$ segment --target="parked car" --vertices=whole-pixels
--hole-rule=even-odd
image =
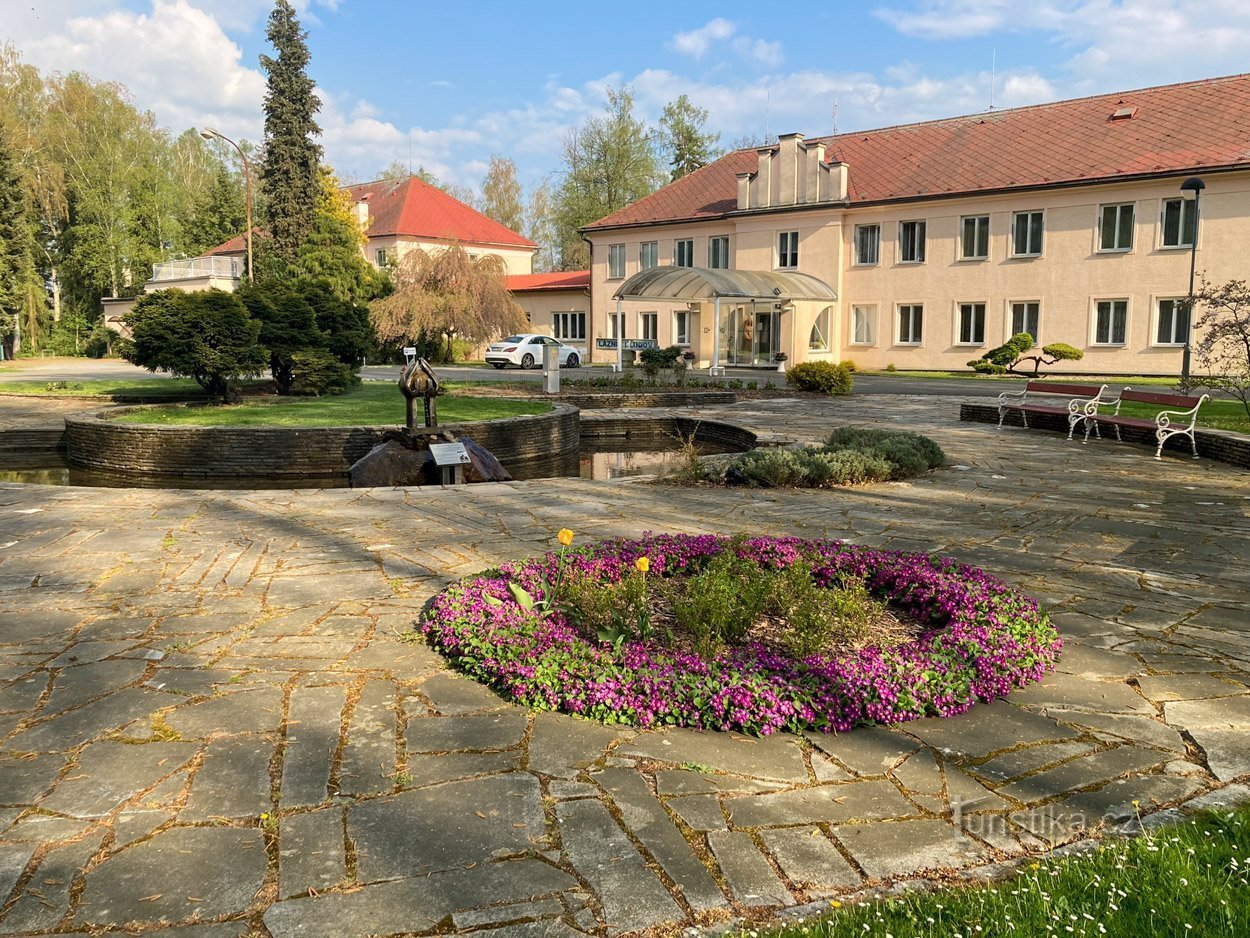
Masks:
[[[575,368],[580,366],[582,353],[578,348],[571,346],[551,337],[537,334],[523,334],[510,336],[488,346],[484,360],[499,370],[511,365],[526,369],[542,365],[544,346],[556,346],[559,350],[559,363],[561,367]]]

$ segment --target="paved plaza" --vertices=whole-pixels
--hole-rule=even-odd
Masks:
[[[705,409],[704,416],[809,441],[844,423],[899,425],[934,436],[952,464],[918,481],[830,491],[744,491],[564,479],[446,489],[227,492],[0,485],[0,934],[152,932],[198,938],[474,932],[492,938],[660,931],[809,903],[929,869],[980,869],[1082,837],[1084,828],[1179,804],[1240,800],[1250,759],[1250,474],[1215,462],[1153,457],[1145,447],[1068,443],[1059,435],[957,422],[959,398],[872,395],[831,401],[754,401]],[[955,718],[828,735],[745,738],[729,734],[618,729],[515,707],[452,671],[410,631],[424,603],[454,578],[551,547],[560,527],[574,528],[580,541],[650,532],[749,532],[843,538],[872,546],[941,552],[990,569],[1050,607],[1067,644],[1058,672],[1029,688]]]

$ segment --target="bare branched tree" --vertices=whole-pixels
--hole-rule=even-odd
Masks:
[[[1225,392],[1242,403],[1250,418],[1250,283],[1244,280],[1232,280],[1217,287],[1204,281],[1195,296],[1195,305],[1203,312],[1193,325],[1199,339],[1194,349],[1199,367],[1206,375],[1201,384]]]

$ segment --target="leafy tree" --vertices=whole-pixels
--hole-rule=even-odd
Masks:
[[[272,248],[279,260],[288,264],[294,262],[300,246],[313,230],[322,186],[319,170],[322,149],[312,138],[321,132],[314,118],[321,104],[314,92],[314,84],[306,71],[310,56],[306,41],[308,35],[301,27],[289,0],[277,0],[268,20],[267,37],[277,56],[261,55],[260,61],[268,77],[264,102],[265,120],[265,153],[262,176]]]
[[[314,279],[328,284],[336,295],[346,300],[365,302],[385,292],[386,275],[369,264],[364,257],[366,237],[353,211],[348,195],[340,188],[332,172],[323,166],[321,173],[321,185],[313,227],[298,249],[291,271],[294,276]]]
[[[398,160],[394,160],[385,168],[378,173],[375,178],[379,180],[405,179],[413,174],[410,169],[408,164]],[[432,177],[426,181],[434,182]]]
[[[449,355],[452,336],[473,342],[486,341],[524,327],[526,318],[506,288],[506,266],[498,255],[484,254],[473,261],[458,244],[434,251],[413,250],[405,255],[394,274],[395,290],[393,294],[370,305],[376,333],[383,341],[414,340],[423,333],[448,336]]]
[[[8,129],[0,121],[0,340],[3,344],[3,358],[11,358],[20,350],[23,323],[29,323],[31,308],[41,305],[43,291],[37,280],[34,262],[34,246],[27,195],[22,183],[14,154],[10,146]]]
[[[526,225],[524,231],[527,237],[539,246],[534,256],[534,267],[536,272],[550,272],[558,269],[559,254],[552,188],[549,179],[545,179],[531,194],[526,214]]]
[[[279,395],[289,395],[294,378],[294,357],[297,352],[320,349],[324,344],[324,337],[318,328],[314,310],[300,295],[283,285],[265,285],[243,288],[236,294],[254,320],[260,323],[258,340],[267,352],[270,371]]]
[[[524,210],[522,204],[522,188],[517,178],[515,161],[499,155],[492,155],[485,179],[482,184],[482,213],[515,231],[521,232],[524,225]]]
[[[1033,377],[1039,376],[1041,365],[1053,365],[1061,361],[1075,361],[1083,358],[1083,351],[1063,343],[1052,343],[1042,348],[1040,353],[1028,354],[1034,347],[1035,339],[1030,333],[1024,332],[1013,336],[1004,344],[988,351],[981,358],[969,362],[968,366],[981,373],[994,374],[1004,374],[1010,371],[1014,372],[1020,363],[1026,361],[1033,362]]]
[[[1195,304],[1203,307],[1203,313],[1192,326],[1201,337],[1194,348],[1199,366],[1206,376],[1202,383],[1210,388],[1222,391],[1241,402],[1250,418],[1250,283],[1244,280],[1232,280],[1217,286],[1204,281],[1195,296]]]
[[[564,175],[555,199],[555,220],[563,270],[587,266],[589,258],[579,232],[581,227],[610,214],[653,192],[664,179],[653,142],[653,135],[642,121],[635,116],[633,94],[628,87],[608,88],[608,107],[605,114],[591,118],[582,126],[569,132],[563,144]]]
[[[706,165],[719,155],[716,145],[720,137],[719,133],[704,133],[703,128],[708,118],[708,111],[692,104],[687,95],[683,94],[666,106],[659,122],[662,147],[668,157],[672,181],[676,180]]]
[[[183,227],[183,249],[190,255],[197,256],[210,249],[227,241],[243,232],[246,225],[245,201],[241,181],[224,165],[219,165],[208,185],[195,201],[193,212],[185,221]]]
[[[266,353],[257,340],[262,325],[253,318],[237,295],[216,290],[189,293],[177,290],[164,290],[146,294],[140,298],[127,318],[134,337],[122,350],[128,361],[152,371],[165,370],[177,376],[192,377],[212,396],[227,402],[236,394],[232,385],[242,378],[259,374],[266,365]]]

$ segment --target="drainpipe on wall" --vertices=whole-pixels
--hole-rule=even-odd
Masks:
[[[594,328],[593,263],[593,244],[590,239],[582,235],[581,239],[587,245],[588,253],[588,271],[590,275],[586,293],[590,300],[588,315],[588,324],[586,342],[587,360],[588,365],[594,361],[594,340],[593,336]]]

